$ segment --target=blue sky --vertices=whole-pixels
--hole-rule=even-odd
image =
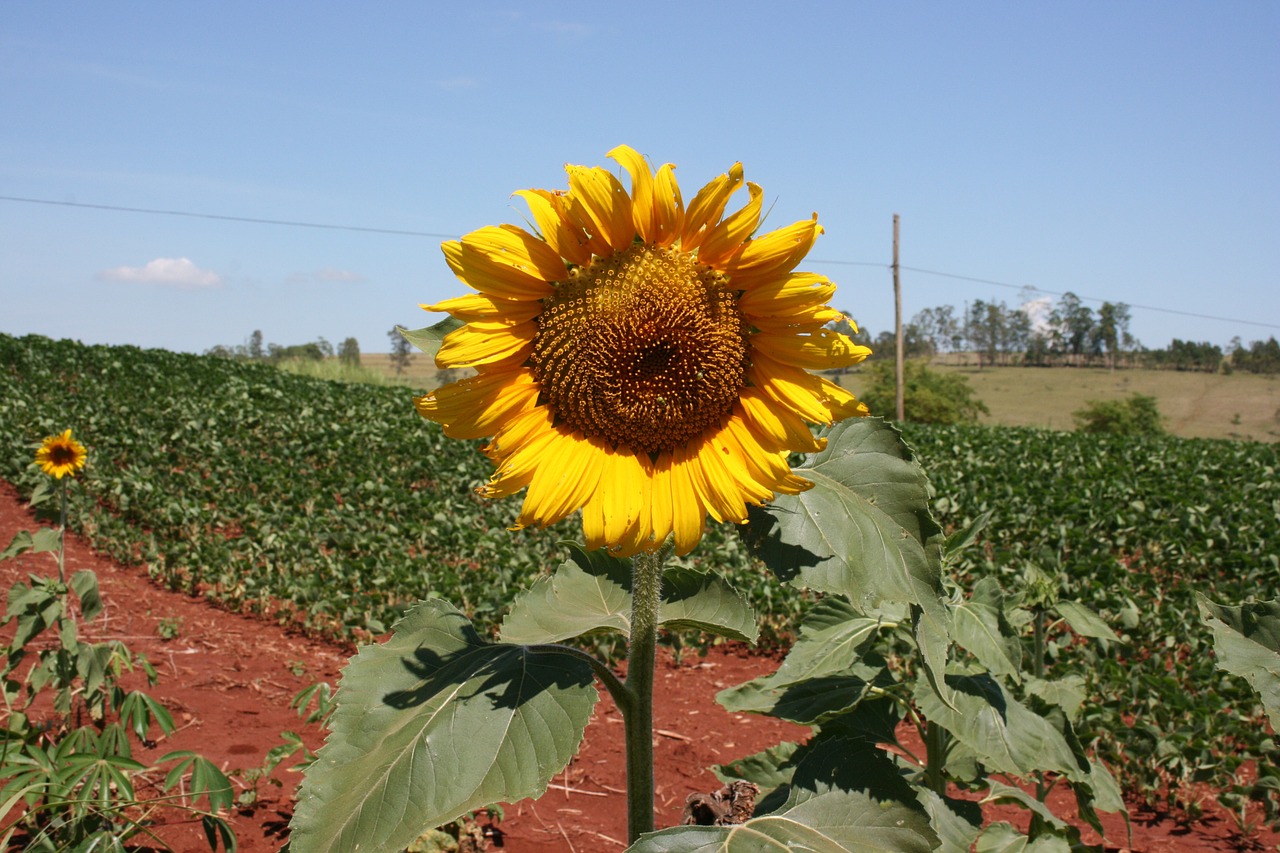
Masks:
[[[739,159],[773,206],[766,226],[779,227],[817,211],[826,231],[803,267],[827,274],[841,286],[834,301],[874,334],[892,326],[891,243],[893,213],[902,216],[901,264],[1014,286],[904,271],[904,312],[986,298],[1018,304],[1021,285],[1132,304],[1132,332],[1149,347],[1181,339],[1248,342],[1280,332],[1280,5],[1273,2],[871,3],[867,2],[429,3],[40,3],[9,0],[0,10],[0,196],[55,202],[0,201],[0,332],[191,351],[244,342],[254,329],[281,344],[355,336],[365,352],[386,351],[392,325],[419,327],[439,319],[416,306],[462,292],[439,252],[440,241],[497,222],[523,222],[516,188],[565,186],[563,164],[611,165],[604,152],[626,142],[659,163],[673,161],[686,196]],[[111,211],[70,203],[420,232],[418,236]]]

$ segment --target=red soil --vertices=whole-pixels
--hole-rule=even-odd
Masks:
[[[122,639],[134,650],[145,653],[160,672],[160,682],[148,691],[170,708],[180,729],[151,748],[137,747],[134,758],[146,763],[176,748],[197,750],[231,774],[239,793],[250,786],[233,771],[257,768],[285,730],[296,731],[313,750],[323,742],[323,732],[302,722],[288,703],[298,691],[320,679],[336,686],[340,668],[353,650],[300,637],[255,619],[219,610],[203,600],[159,588],[139,567],[122,567],[92,552],[81,540],[68,536],[67,570],[90,569],[97,573],[107,614],[85,629],[91,639]],[[776,662],[731,645],[677,664],[663,651],[656,683],[657,825],[676,825],[688,794],[716,790],[721,786],[707,766],[751,754],[785,739],[803,738],[805,729],[772,719],[728,713],[714,702],[714,692],[772,670]],[[625,848],[624,769],[620,715],[603,690],[580,753],[540,800],[507,805],[500,825],[505,849],[518,853],[581,853]],[[1194,823],[1134,808],[1132,848],[1119,819],[1108,825],[1108,848],[1142,851],[1219,851],[1275,848],[1280,834],[1267,831],[1246,840],[1232,833],[1232,822],[1208,797],[1208,816]],[[257,803],[229,815],[243,853],[277,850],[285,840],[298,774],[288,771],[289,760],[270,777],[280,785],[259,781]],[[21,529],[35,530],[38,526],[10,486],[0,483],[0,549]],[[178,851],[208,851],[198,824],[175,817],[157,829],[158,837]],[[42,553],[0,563],[0,582],[5,589],[28,574],[56,572],[51,556]],[[1025,811],[1002,809],[998,816],[1026,827]],[[1050,801],[1058,815],[1074,816],[1068,802]],[[177,635],[161,640],[162,624]]]

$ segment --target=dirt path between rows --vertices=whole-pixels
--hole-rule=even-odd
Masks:
[[[160,672],[160,681],[150,692],[171,710],[180,729],[151,748],[138,747],[134,756],[145,764],[174,749],[196,749],[231,774],[240,795],[253,788],[238,772],[260,766],[268,750],[282,743],[281,732],[296,731],[313,750],[323,743],[323,731],[301,721],[289,702],[299,691],[319,680],[336,685],[340,670],[353,650],[301,637],[255,619],[219,610],[203,600],[159,588],[141,567],[123,567],[96,554],[76,537],[68,537],[67,570],[91,569],[99,578],[107,615],[90,626],[92,639],[120,639],[147,656]],[[806,734],[802,728],[771,719],[728,713],[713,701],[716,691],[772,670],[777,662],[732,645],[714,649],[705,659],[690,655],[679,666],[663,651],[656,683],[657,818],[660,826],[676,825],[688,794],[716,790],[720,784],[708,767]],[[503,849],[518,853],[607,853],[625,848],[624,758],[620,714],[603,691],[580,752],[540,800],[507,805],[500,823]],[[1169,815],[1135,813],[1131,849],[1117,820],[1108,830],[1108,848],[1141,851],[1220,851],[1275,848],[1280,835],[1268,832],[1246,842],[1232,835],[1230,820],[1212,807],[1207,818],[1182,824]],[[230,816],[242,853],[274,852],[285,840],[298,776],[286,764],[256,786],[256,800]],[[0,549],[20,530],[38,527],[9,484],[0,483]],[[196,823],[175,820],[157,829],[158,838],[182,853],[209,850]],[[5,589],[29,573],[52,574],[57,568],[49,555],[28,555],[0,563],[0,581]],[[999,816],[1025,826],[1023,815],[1010,810]],[[1072,814],[1055,803],[1060,815]]]

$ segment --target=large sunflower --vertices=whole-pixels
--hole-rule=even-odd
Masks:
[[[493,437],[484,449],[497,468],[481,495],[501,498],[528,487],[516,527],[552,524],[581,508],[587,547],[610,547],[623,556],[657,548],[673,533],[677,553],[686,554],[699,542],[708,517],[745,523],[748,503],[763,504],[777,493],[796,494],[812,485],[789,470],[788,453],[822,449],[806,422],[826,424],[867,411],[846,389],[810,372],[859,363],[870,351],[826,326],[844,315],[827,305],[836,287],[822,275],[794,271],[822,230],[815,217],[757,237],[764,192],[748,182],[749,200],[742,209],[724,217],[727,200],[744,183],[741,163],[707,184],[686,206],[669,163],[653,173],[642,156],[626,145],[608,152],[630,175],[631,192],[607,169],[568,165],[568,192],[536,189],[517,192],[529,205],[539,236],[510,225],[482,228],[442,247],[451,269],[476,292],[423,307],[452,315],[465,324],[445,337],[435,359],[439,368],[472,367],[478,374],[415,399],[416,409],[455,438]]]
[[[67,429],[61,435],[46,437],[36,452],[35,461],[45,473],[60,480],[64,475],[73,475],[85,465],[87,458],[87,452],[84,446],[71,436],[71,430]]]

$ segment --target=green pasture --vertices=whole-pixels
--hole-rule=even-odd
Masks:
[[[408,388],[309,378],[259,364],[167,352],[0,335],[0,477],[28,491],[37,480],[30,463],[35,442],[69,427],[90,451],[89,467],[73,488],[73,518],[97,549],[127,563],[145,565],[158,582],[335,638],[362,638],[384,632],[410,602],[429,595],[445,598],[484,625],[493,625],[519,589],[563,559],[575,522],[544,531],[509,532],[519,500],[485,502],[473,493],[489,472],[476,442],[451,441],[414,413]],[[991,523],[951,571],[960,588],[994,574],[1007,589],[1048,589],[1096,609],[1123,639],[1120,643],[1073,639],[1065,630],[1049,634],[1052,675],[1078,674],[1090,699],[1081,732],[1130,790],[1195,806],[1186,786],[1198,780],[1228,792],[1243,761],[1274,767],[1277,756],[1259,702],[1242,681],[1216,670],[1208,631],[1197,616],[1195,592],[1227,603],[1279,594],[1280,448],[1270,443],[1166,437],[1122,440],[1035,428],[905,426],[903,431],[934,483],[934,514],[949,531],[989,511]],[[755,604],[768,642],[784,643],[796,618],[810,603],[753,565],[732,529],[718,529],[690,558],[724,572]],[[1009,383],[1012,370],[1039,376],[1062,371],[1003,368],[983,372]],[[1028,417],[1045,417],[1044,399],[1035,398]],[[1217,381],[1259,377],[1194,377]]]

